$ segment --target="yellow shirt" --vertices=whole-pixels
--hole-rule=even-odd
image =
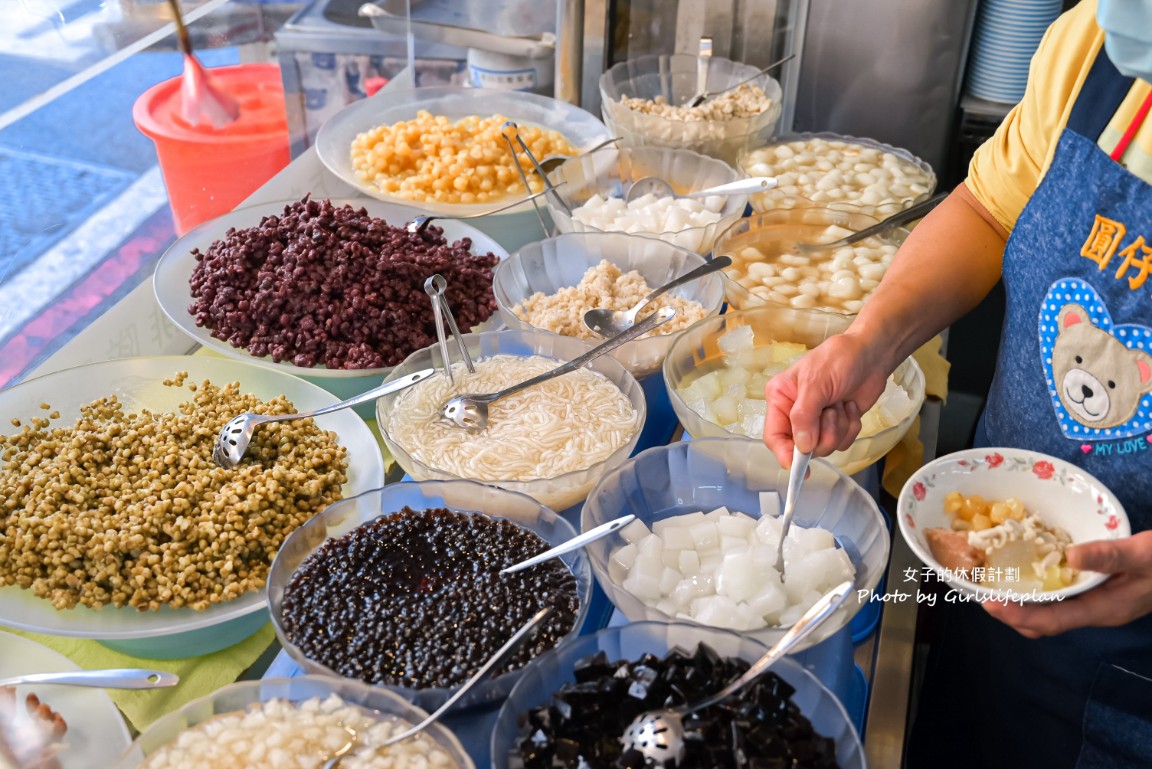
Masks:
[[[1010,112],[992,137],[977,150],[970,165],[966,183],[975,196],[1009,232],[1050,164],[1060,135],[1065,126],[1076,98],[1097,54],[1107,56],[1103,49],[1104,33],[1096,24],[1096,0],[1084,0],[1056,20],[1046,33],[1031,62],[1028,82],[1024,97]],[[1152,87],[1137,79],[1097,143],[1105,152],[1111,153]],[[1152,119],[1151,115],[1144,123],[1121,160],[1128,170],[1152,184]]]

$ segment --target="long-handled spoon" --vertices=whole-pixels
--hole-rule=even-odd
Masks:
[[[677,763],[682,761],[686,753],[683,717],[723,700],[751,683],[791,650],[799,642],[822,624],[840,605],[852,590],[854,583],[846,580],[821,597],[785,634],[764,656],[750,666],[746,672],[716,693],[697,702],[661,711],[651,711],[640,715],[628,726],[621,740],[625,750],[638,750],[653,766],[666,767],[668,760]]]
[[[539,167],[546,174],[550,173],[568,160],[570,160],[594,153],[612,144],[622,141],[621,137],[613,137],[575,155],[567,155],[559,154],[549,155],[543,158],[539,162]]]
[[[407,388],[435,374],[437,369],[427,368],[386,383],[344,401],[311,411],[284,415],[265,415],[250,413],[241,414],[228,421],[221,430],[213,447],[212,455],[217,464],[224,468],[234,468],[239,464],[249,446],[256,427],[266,423],[312,418],[358,405]]]
[[[503,575],[517,572],[564,554],[583,547],[625,526],[637,518],[634,514],[627,514],[598,526],[544,552],[501,570],[499,574]]]
[[[96,688],[141,690],[172,687],[179,683],[179,676],[168,672],[144,669],[127,668],[119,669],[85,670],[64,672],[29,674],[0,679],[0,686],[12,686],[26,684],[62,684]]]
[[[672,307],[662,307],[629,329],[572,360],[553,369],[495,393],[487,394],[463,394],[452,397],[442,407],[443,416],[457,425],[469,429],[483,429],[488,421],[488,405],[495,401],[519,391],[564,374],[574,371],[604,354],[670,320],[677,313]]]
[[[729,195],[759,192],[774,188],[777,184],[777,179],[770,177],[752,177],[679,195],[666,180],[650,176],[635,180],[625,193],[625,203],[631,203],[646,195],[653,195],[657,197],[688,198],[699,198],[717,195]]]
[[[784,562],[784,544],[795,513],[797,499],[804,481],[812,453],[799,451],[795,446],[790,470],[782,519],[775,567],[783,582],[785,577]]]
[[[801,252],[810,253],[832,250],[859,242],[867,238],[919,219],[926,215],[948,196],[951,192],[944,192],[936,195],[926,200],[902,210],[873,225],[834,241],[826,243],[798,243],[797,247]]]
[[[597,335],[607,338],[623,332],[635,324],[639,312],[655,299],[673,288],[729,266],[733,262],[729,256],[721,255],[655,289],[628,310],[611,310],[603,308],[595,308],[587,311],[583,317],[584,324]]]
[[[710,92],[699,92],[686,102],[684,106],[691,107],[695,107],[699,106],[708,100],[727,92],[735,89],[765,74],[776,67],[781,65],[794,58],[796,54],[791,54],[763,68],[747,78],[725,88]]]
[[[444,219],[461,220],[477,219],[495,214],[516,207],[533,200],[547,193],[546,189],[493,209],[478,213],[462,215],[419,214],[405,224],[405,228],[408,232],[418,234],[423,232],[431,221]]]

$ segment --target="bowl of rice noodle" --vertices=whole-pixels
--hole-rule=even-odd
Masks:
[[[472,374],[455,354],[452,361],[453,383],[443,372],[397,394],[377,400],[377,422],[386,448],[410,477],[416,481],[466,478],[531,496],[541,504],[561,512],[581,503],[604,473],[624,462],[636,447],[646,416],[646,404],[640,384],[613,356],[603,355],[580,369],[514,393],[489,405],[489,424],[482,430],[467,430],[442,417],[443,403],[461,393],[494,393],[545,372],[590,350],[593,343],[538,330],[505,330],[462,335],[477,370]],[[390,373],[387,382],[428,367],[442,368],[439,348],[434,345],[413,353]]]

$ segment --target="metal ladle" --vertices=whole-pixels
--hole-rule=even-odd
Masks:
[[[759,192],[774,188],[777,184],[777,179],[770,177],[752,177],[683,194],[677,193],[667,181],[658,177],[649,176],[635,180],[629,187],[624,196],[626,203],[630,203],[646,195],[654,195],[658,197],[687,198],[699,198],[717,195],[730,195]]]
[[[679,763],[684,759],[686,752],[683,717],[718,703],[754,681],[803,639],[820,626],[843,602],[855,585],[852,581],[845,581],[821,597],[785,634],[764,656],[750,666],[746,672],[716,693],[697,702],[660,711],[649,711],[638,716],[627,728],[621,740],[625,750],[636,750],[642,754],[650,766],[665,767],[668,761]]]
[[[794,58],[796,54],[791,54],[763,68],[747,78],[725,88],[710,92],[703,91],[702,87],[698,85],[698,92],[686,102],[684,106],[689,107],[698,107],[706,101],[717,96],[737,88],[765,74],[776,67],[781,65]]]
[[[602,142],[576,155],[566,155],[560,154],[548,155],[539,161],[539,167],[545,175],[550,173],[564,163],[564,162],[591,154],[614,143],[622,141],[621,137],[613,137]]]
[[[578,369],[593,360],[633,339],[638,337],[671,319],[677,313],[672,307],[662,307],[629,329],[568,362],[546,372],[492,394],[463,394],[452,397],[442,407],[443,416],[457,425],[469,429],[483,429],[488,423],[488,406],[493,402],[519,391]]]
[[[948,196],[951,192],[944,192],[896,213],[873,225],[841,238],[827,243],[797,243],[797,249],[804,253],[812,253],[831,250],[856,243],[865,239],[897,227],[917,220],[925,216]]]
[[[808,466],[812,456],[812,452],[801,452],[794,446],[793,458],[790,470],[780,531],[775,567],[783,582],[785,577],[784,550],[784,544],[794,516],[796,507],[796,501],[805,478]]]
[[[355,406],[407,388],[435,374],[437,369],[427,368],[386,383],[344,401],[311,411],[284,415],[267,415],[251,413],[240,414],[227,422],[218,435],[212,451],[212,457],[220,467],[231,469],[239,464],[248,448],[256,427],[266,423],[312,418]]]
[[[431,221],[442,219],[466,220],[486,217],[521,205],[547,193],[546,189],[523,198],[518,199],[506,205],[483,212],[464,215],[454,215],[422,214],[415,216],[412,220],[405,224],[405,228],[408,232],[416,234],[422,233]]]
[[[108,669],[29,674],[0,679],[0,686],[13,686],[27,684],[61,684],[96,688],[140,690],[172,687],[179,683],[179,676],[168,672],[145,669],[125,668],[127,669]]]
[[[452,385],[456,384],[452,371],[445,331],[445,323],[447,323],[461,355],[470,373],[475,373],[475,366],[468,351],[444,294],[447,286],[446,279],[436,273],[425,281],[424,289],[431,299],[436,333],[441,354],[443,367]]]
[[[627,514],[598,526],[544,552],[501,570],[500,575],[515,573],[553,558],[583,547],[616,531],[630,523],[637,518],[634,514]]]
[[[627,310],[611,310],[603,308],[595,308],[587,311],[583,317],[584,324],[594,333],[602,337],[607,338],[623,332],[635,324],[639,312],[655,299],[671,289],[731,265],[732,259],[726,255],[721,255],[653,290],[631,308]]]

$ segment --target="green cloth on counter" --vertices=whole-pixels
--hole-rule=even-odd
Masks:
[[[267,623],[250,637],[228,648],[202,656],[168,660],[133,657],[111,649],[93,640],[33,633],[5,627],[5,631],[34,640],[70,659],[82,669],[139,668],[175,673],[180,676],[180,683],[171,688],[148,690],[105,690],[136,731],[141,731],[158,718],[177,709],[187,703],[234,682],[257,661],[276,638],[271,624]]]

